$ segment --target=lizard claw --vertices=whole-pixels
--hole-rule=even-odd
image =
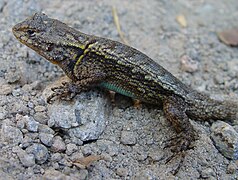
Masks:
[[[179,171],[183,164],[185,158],[185,154],[187,154],[183,151],[184,152],[180,152],[174,153],[165,160],[165,164],[172,164],[173,168],[173,170],[169,171],[174,175],[176,175]],[[176,166],[173,165],[177,164],[176,165]],[[173,161],[175,160],[176,162]]]
[[[47,103],[51,104],[54,101],[58,98],[62,100],[70,101],[71,100],[75,97],[77,93],[75,92],[78,92],[76,86],[75,88],[74,84],[67,82],[61,82],[63,83],[59,86],[51,88],[51,89],[53,92],[47,99]]]
[[[168,140],[163,142],[164,146],[163,148],[168,148],[171,150],[172,154],[171,156],[165,158],[165,164],[173,164],[173,167],[175,163],[176,165],[171,172],[174,175],[176,175],[179,171],[183,164],[185,158],[186,152],[186,151],[191,149],[195,146],[191,144],[195,139],[193,135],[195,134],[190,134],[187,132],[182,132],[174,136]]]
[[[194,135],[194,134],[182,132],[174,136],[168,140],[164,141],[163,144],[164,144],[164,148],[170,148],[172,152],[176,153],[186,151],[193,148],[193,147],[195,147],[190,144],[195,140]]]

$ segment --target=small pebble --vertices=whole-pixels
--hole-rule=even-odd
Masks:
[[[66,150],[66,154],[69,155],[70,155],[78,150],[78,148],[75,144],[69,143],[68,145],[67,143]]]
[[[39,130],[38,128],[39,132],[43,133],[52,134],[56,133],[54,131],[54,130],[47,126],[48,125],[43,124],[39,124]]]
[[[30,101],[29,100],[27,104],[29,108],[33,108],[34,107],[34,103]]]
[[[84,156],[88,156],[92,154],[92,150],[91,147],[87,146],[83,146],[82,149],[81,149]]]
[[[11,144],[16,144],[14,143],[19,144],[21,141],[22,143],[23,138],[23,134],[22,133],[18,128],[11,126],[9,126],[5,124],[3,124],[2,127],[1,131],[0,131],[2,139],[5,141],[10,143]]]
[[[137,140],[136,141],[136,136],[134,132],[126,131],[122,131],[121,134],[121,138],[120,140],[122,144],[127,145],[132,145],[136,144]]]
[[[56,162],[60,161],[62,158],[61,154],[59,153],[55,153],[51,155],[51,161]]]
[[[31,132],[37,132],[38,130],[39,124],[40,123],[36,121],[32,118],[34,117],[30,117],[26,115],[25,117],[24,115],[26,122],[26,128]]]
[[[203,178],[207,178],[205,179],[210,178],[217,176],[216,175],[216,174],[213,170],[212,168],[207,168],[201,171],[201,177]]]
[[[33,117],[34,117],[35,120],[41,124],[47,124],[49,118],[45,112],[36,112]]]
[[[0,120],[6,119],[5,118],[7,114],[6,112],[0,112]]]
[[[53,139],[54,135],[52,134],[44,133],[40,133],[39,136],[40,141],[45,145],[49,147],[52,145],[53,141]]]
[[[5,85],[1,85],[0,91],[0,95],[7,95],[11,94],[13,89],[12,88],[9,84],[3,84]]]
[[[35,156],[33,154],[29,154],[27,153],[23,150],[20,151],[19,150],[17,154],[20,160],[23,165],[23,166],[27,167],[31,167],[35,165]]]
[[[55,136],[53,140],[53,145],[52,143],[51,150],[54,152],[64,152],[66,150],[66,146],[61,137],[59,136]]]
[[[226,157],[230,159],[237,160],[238,158],[238,134],[231,125],[228,124],[222,121],[217,121],[213,123],[211,129],[211,136],[213,140],[215,145],[220,152]]]
[[[25,121],[23,120],[18,120],[16,123],[17,128],[22,129],[25,127]]]
[[[50,180],[61,180],[68,179],[70,178],[61,172],[53,169],[47,169],[44,174],[43,179]]]
[[[181,64],[181,68],[183,71],[192,73],[197,71],[198,69],[198,62],[194,60],[190,57],[188,55],[184,55],[180,58]]]
[[[14,83],[18,81],[19,79],[20,81],[21,76],[20,75],[17,71],[13,72],[14,71],[11,71],[7,73],[5,77],[7,82],[10,83]]]
[[[44,106],[35,106],[34,110],[37,112],[42,112],[46,110],[46,107]]]
[[[116,174],[123,177],[126,176],[127,176],[128,172],[128,169],[121,167],[116,169]]]
[[[238,166],[233,162],[232,162],[228,165],[227,169],[227,173],[229,174],[233,174],[237,171],[236,170],[238,171]]]
[[[26,152],[33,154],[36,160],[37,165],[38,164],[42,164],[47,161],[47,160],[49,156],[48,150],[44,145],[40,144],[32,144],[34,145],[30,146],[26,149]]]

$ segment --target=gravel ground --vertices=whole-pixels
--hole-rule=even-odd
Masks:
[[[238,48],[226,46],[218,40],[216,32],[237,26],[238,6],[238,0],[223,1],[219,0],[180,0],[176,1],[154,0],[147,1],[139,0],[130,1],[90,0],[47,1],[27,0],[0,0],[0,86],[0,179],[137,179],[238,179],[238,124],[236,120],[232,125],[222,122],[202,122],[190,120],[199,135],[199,139],[195,143],[195,147],[187,152],[183,163],[177,174],[172,173],[180,161],[178,157],[165,164],[166,158],[172,154],[168,149],[163,149],[163,142],[175,134],[171,126],[166,120],[160,107],[156,107],[144,104],[138,109],[133,107],[131,99],[116,94],[115,105],[110,102],[108,92],[100,90],[93,90],[79,95],[71,102],[62,102],[56,101],[53,105],[46,104],[45,99],[53,82],[59,83],[59,78],[64,75],[60,69],[44,60],[31,50],[18,42],[13,36],[11,30],[12,26],[30,16],[35,12],[43,11],[49,16],[60,20],[75,28],[84,32],[121,41],[113,19],[112,7],[116,8],[123,33],[128,43],[146,54],[163,66],[188,85],[199,91],[209,94],[216,98],[238,98]],[[185,17],[187,25],[175,20],[179,17]],[[228,147],[222,139],[223,135],[229,141]]]

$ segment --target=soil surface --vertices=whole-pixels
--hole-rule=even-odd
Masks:
[[[11,33],[11,28],[17,23],[37,12],[44,12],[50,17],[58,19],[83,32],[109,38],[118,41],[122,41],[114,21],[113,7],[116,9],[122,33],[129,44],[146,54],[168,70],[186,84],[197,90],[211,95],[216,98],[229,98],[238,99],[238,49],[224,44],[217,38],[217,32],[237,26],[238,6],[238,0],[225,1],[221,0],[180,0],[176,1],[154,0],[113,1],[109,0],[57,0],[53,1],[21,0],[0,0],[0,108],[0,179],[145,179],[238,179],[238,161],[227,159],[216,147],[211,137],[211,126],[215,121],[204,122],[193,120],[191,122],[199,135],[193,149],[187,151],[178,173],[174,173],[181,160],[178,156],[166,163],[171,154],[170,149],[163,149],[163,142],[169,139],[176,134],[165,117],[160,107],[142,104],[141,108],[134,108],[131,99],[117,94],[114,105],[110,101],[108,92],[101,90],[94,90],[81,94],[72,102],[56,102],[51,105],[44,101],[50,85],[65,74],[59,68],[45,60],[30,49],[18,42]],[[237,121],[232,127],[238,132]],[[238,144],[234,144],[236,151]]]

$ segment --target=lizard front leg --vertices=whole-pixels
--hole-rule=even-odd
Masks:
[[[88,83],[89,84],[91,82],[90,79],[83,79],[83,80],[75,82],[61,82],[63,83],[59,86],[51,88],[51,89],[53,92],[47,99],[47,103],[51,104],[55,99],[59,98],[63,100],[69,100],[73,99],[76,95],[83,91],[85,91],[89,89]]]
[[[75,96],[83,91],[86,91],[100,83],[102,81],[106,79],[106,74],[104,74],[102,70],[100,73],[91,71],[93,72],[86,75],[88,76],[82,79],[74,81],[66,82],[62,82],[62,84],[60,86],[54,87],[51,89],[53,92],[47,99],[47,103],[52,103],[55,99],[59,98],[63,100],[72,100]]]

